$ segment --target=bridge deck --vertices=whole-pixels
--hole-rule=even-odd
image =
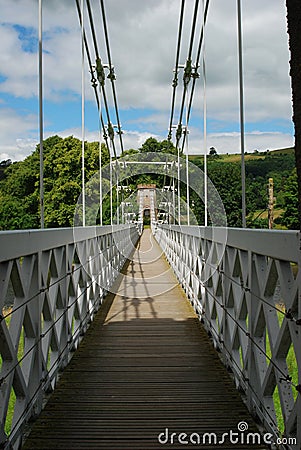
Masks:
[[[41,415],[35,423],[23,449],[107,449],[138,449],[142,450],[164,448],[240,449],[265,448],[259,445],[231,444],[227,437],[224,444],[213,445],[214,436],[206,438],[203,445],[203,433],[216,433],[218,442],[223,434],[233,429],[236,433],[238,423],[243,420],[249,424],[249,431],[257,431],[254,424],[233,384],[176,280],[165,259],[161,257],[159,248],[150,235],[149,229],[145,231],[132,260],[125,270],[116,295],[111,294],[107,297],[104,306],[92,324]],[[199,435],[201,445],[180,444],[178,440],[180,433],[186,433],[196,443]],[[158,442],[158,435],[163,432],[161,439],[162,443]],[[183,435],[180,439],[189,439]]]

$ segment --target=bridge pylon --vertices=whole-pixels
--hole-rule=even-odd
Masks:
[[[138,192],[137,197],[138,204],[139,206],[139,210],[138,221],[144,223],[148,222],[153,223],[157,220],[157,211],[156,188],[156,184],[139,184],[137,187]]]

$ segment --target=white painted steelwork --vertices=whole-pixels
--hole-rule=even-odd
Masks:
[[[60,371],[68,363],[71,354],[77,347],[82,337],[100,306],[105,295],[109,290],[138,239],[138,231],[135,225],[112,226],[0,232],[0,356],[0,448],[18,448],[23,424],[31,417],[40,414],[44,393],[54,388]],[[7,417],[8,408],[13,409],[12,423],[8,428]]]
[[[282,419],[284,423],[284,436],[289,440],[297,439],[297,443],[284,448],[300,449],[301,437],[301,303],[300,237],[297,231],[282,231],[214,228],[158,225],[155,231],[155,235],[194,308],[212,339],[216,348],[221,352],[223,361],[233,374],[237,387],[243,390],[250,410],[260,418],[265,428],[275,436],[275,440],[279,437]]]

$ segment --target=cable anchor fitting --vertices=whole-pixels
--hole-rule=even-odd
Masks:
[[[176,73],[173,79],[172,83],[172,87],[175,88],[178,86],[178,78],[177,73]]]
[[[279,379],[280,383],[282,381],[290,383],[292,382],[292,377],[288,375],[285,377],[280,377]]]
[[[91,81],[90,79],[92,87],[95,88],[97,87],[97,80],[94,75],[96,71],[96,67],[95,65],[91,65],[91,71],[90,69],[91,77]]]
[[[114,66],[110,66],[109,69],[109,75],[108,73],[107,78],[111,80],[112,82],[116,80],[116,76],[114,68]]]
[[[200,78],[200,75],[197,71],[197,67],[193,67],[194,72],[193,73],[192,71],[191,78],[196,79]]]
[[[187,137],[186,136],[189,134],[189,131],[187,127],[185,126],[183,129],[183,136]]]
[[[289,309],[285,311],[285,317],[289,320],[293,320],[294,318],[292,312],[292,311],[293,310]]]
[[[182,134],[182,125],[180,122],[177,127],[176,134],[176,139],[178,142],[181,138]]]
[[[189,83],[192,76],[192,63],[191,59],[188,59],[184,68],[184,72],[183,81],[185,86],[187,86]]]
[[[108,135],[111,141],[115,140],[114,139],[114,129],[111,123],[109,121],[107,129],[108,133]]]
[[[97,58],[96,61],[96,67],[95,67],[97,78],[101,86],[104,87],[105,83],[105,74],[103,65],[100,58]]]

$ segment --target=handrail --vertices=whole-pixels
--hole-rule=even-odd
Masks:
[[[301,297],[300,242],[300,234],[296,231],[239,229],[229,228],[194,227],[171,225],[156,225],[154,233],[178,279],[209,334],[215,346],[221,353],[223,361],[233,374],[236,385],[245,393],[248,409],[260,418],[265,428],[275,436],[275,442],[286,442],[289,449],[298,449],[301,442],[301,424],[298,418],[301,408]]]
[[[30,418],[40,413],[45,392],[54,389],[60,372],[69,361],[73,351],[77,348],[81,339],[126,260],[132,251],[139,237],[139,231],[135,225],[128,225],[16,231],[0,232],[0,413],[0,446],[6,448],[19,448],[23,426]],[[12,418],[8,414],[8,409],[13,410]]]

